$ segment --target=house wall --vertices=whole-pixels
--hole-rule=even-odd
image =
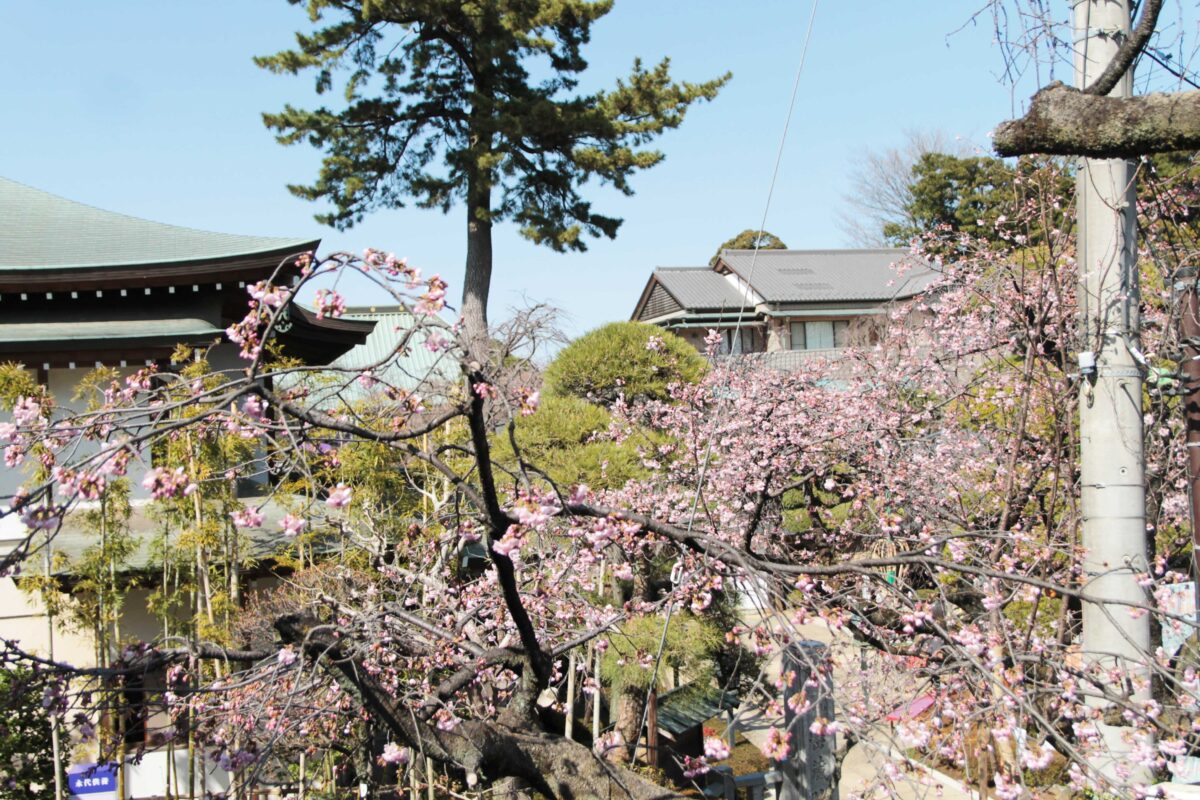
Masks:
[[[68,413],[78,413],[86,410],[89,400],[85,398],[74,399],[75,394],[81,381],[96,368],[94,364],[85,366],[81,365],[73,369],[63,368],[51,368],[47,374],[47,387],[58,406]],[[142,480],[149,463],[148,450],[142,449],[135,458],[130,459],[128,475],[132,499],[149,497],[149,493],[142,486]],[[102,446],[98,443],[80,441],[72,452],[72,462],[99,451]],[[123,367],[113,367],[122,380],[144,368],[144,363]]]
[[[52,631],[47,609],[39,596],[21,591],[15,577],[0,579],[0,633],[0,637],[17,641],[22,649],[44,657],[52,655],[56,660],[67,662],[73,666],[86,668],[96,666],[95,637],[91,631],[77,630],[67,625],[64,620],[55,620]],[[134,588],[127,593],[120,620],[120,632],[122,640],[154,641],[162,635],[162,625],[147,606],[151,588]],[[27,564],[27,572],[34,573],[34,569]]]
[[[87,407],[87,398],[73,399],[80,381],[95,368],[93,364],[86,367],[79,366],[74,369],[62,368],[51,368],[46,374],[46,385],[57,405],[67,413],[79,412]],[[15,468],[0,468],[0,497],[10,496],[30,481],[31,460],[27,459],[25,463]],[[140,485],[144,469],[135,459],[130,462],[131,487],[135,497],[148,496]],[[99,446],[90,442],[80,442],[72,451],[72,461],[97,451]],[[140,367],[117,367],[117,371],[122,378],[135,373]],[[2,418],[11,419],[10,415],[5,413]]]
[[[833,349],[838,349],[842,346],[861,346],[873,343],[877,338],[877,328],[881,321],[882,308],[838,310],[814,309],[808,312],[799,310],[790,315],[782,315],[769,318],[768,325],[775,339],[773,348],[768,347],[768,352],[773,352],[793,350],[792,325],[813,322],[848,323],[849,327],[845,333],[845,345],[835,345]],[[810,342],[806,348],[795,349],[813,349]]]
[[[0,505],[7,507],[6,498],[12,496],[18,488],[25,484],[27,480],[27,469],[23,466],[12,468],[5,466],[0,466]],[[0,410],[0,422],[11,422],[12,418],[9,409]],[[33,373],[33,371],[27,369],[26,372]],[[1,526],[4,520],[0,520]]]
[[[696,328],[683,328],[673,331],[699,352],[704,352],[706,346],[704,340],[707,333],[704,329]]]
[[[710,330],[716,330],[729,340],[736,326],[728,324],[714,324],[691,327],[672,328],[672,332],[678,335],[695,348],[699,353],[705,353],[707,349],[706,338]],[[767,345],[765,338],[765,333],[760,323],[755,321],[742,324],[739,333],[743,341],[748,342],[748,349],[741,352],[763,352]],[[728,354],[728,347],[723,345],[720,354]]]
[[[790,337],[789,328],[787,322],[781,319],[772,317],[767,319],[767,331],[766,352],[777,352],[789,349],[790,343]]]
[[[639,318],[643,320],[651,319],[680,311],[682,309],[678,302],[660,285],[656,285],[651,292]]]
[[[14,577],[7,577],[0,580],[0,637],[18,642],[22,649],[42,657],[50,658],[76,666],[91,666],[95,664],[94,638],[89,634],[75,631],[65,631],[57,628],[52,632],[46,609],[40,598],[21,591]]]
[[[846,335],[848,344],[861,345],[873,343],[877,337],[876,328],[884,309],[877,304],[837,304],[810,304],[777,310],[757,309],[754,315],[750,315],[749,324],[743,323],[743,330],[750,331],[753,338],[752,348],[747,352],[784,353],[792,350],[792,324],[810,322],[849,323],[850,327]],[[705,338],[709,331],[715,329],[726,335],[734,327],[730,324],[689,321],[670,329],[702,353],[706,351]],[[826,356],[835,353],[839,347],[821,348]]]
[[[49,656],[53,640],[54,658],[84,668],[96,666],[95,639],[91,632],[74,630],[64,625],[62,620],[56,620],[52,640],[46,607],[38,597],[21,591],[14,578],[0,579],[0,637],[19,641],[24,649],[42,656]],[[122,641],[154,642],[161,639],[163,632],[162,622],[147,606],[154,587],[131,588],[126,594],[120,617],[120,636]],[[247,599],[260,592],[268,591],[278,585],[278,580],[271,575],[253,580],[243,591]],[[184,623],[186,614],[181,614],[179,620]]]
[[[87,398],[75,400],[74,395],[81,380],[95,368],[94,364],[87,365],[79,364],[75,369],[51,367],[46,374],[46,384],[57,405],[70,412],[79,412],[87,407]],[[215,370],[224,372],[232,377],[240,374],[246,365],[239,355],[237,346],[224,341],[210,352],[210,363]],[[149,493],[141,485],[143,477],[151,465],[148,452],[143,450],[137,458],[130,460],[128,477],[130,482],[131,496],[136,499],[149,497]],[[14,469],[0,468],[0,498],[10,496],[29,481],[29,471],[26,464]],[[98,451],[99,445],[81,441],[74,450],[72,461]],[[136,373],[144,365],[138,364],[124,367],[114,367],[122,379]],[[0,420],[10,419],[9,414],[0,414]],[[260,483],[265,482],[265,475],[254,479]]]

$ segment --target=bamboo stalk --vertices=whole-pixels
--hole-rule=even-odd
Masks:
[[[57,715],[52,712],[50,716],[52,755],[54,770],[55,800],[65,800],[64,794],[61,745]],[[51,661],[55,658],[54,616],[52,606],[46,602],[48,633],[48,654]],[[52,545],[49,531],[47,532],[44,553],[45,576],[48,584],[51,577],[51,557]]]
[[[593,699],[592,734],[593,742],[599,739],[601,727],[601,707],[602,697],[601,666],[602,654],[597,646],[592,648],[595,654],[594,667],[594,675],[595,693]]]
[[[572,650],[569,655],[568,666],[565,713],[564,736],[568,739],[574,738],[573,737],[576,671],[576,654]]]

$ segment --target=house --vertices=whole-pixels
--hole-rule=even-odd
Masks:
[[[657,268],[643,290],[631,318],[672,330],[703,352],[705,336],[713,329],[722,335],[722,354],[770,353],[769,363],[784,366],[798,358],[833,355],[850,343],[870,341],[872,320],[891,303],[912,298],[930,286],[937,275],[930,266],[903,249],[861,249],[857,250],[722,250],[711,267]]]
[[[158,223],[88,206],[0,177],[0,361],[22,364],[65,410],[83,410],[75,388],[95,367],[111,367],[124,377],[153,364],[161,371],[174,370],[169,358],[179,344],[205,348],[212,368],[234,374],[245,368],[238,346],[227,338],[225,329],[246,315],[248,285],[267,279],[292,286],[300,277],[299,256],[316,251],[319,240],[223,234]],[[157,551],[178,536],[151,512],[142,479],[153,459],[147,451],[130,463],[131,510],[126,524],[133,548],[112,572],[138,580],[126,594],[119,621],[120,636],[152,641],[162,630],[148,603],[162,568]],[[101,645],[93,630],[64,628],[37,595],[26,594],[7,576],[0,579],[0,635],[35,653],[79,666],[95,665]],[[377,323],[370,314],[329,320],[294,302],[286,306],[277,337],[286,354],[310,365],[328,365],[365,346]],[[76,566],[97,546],[99,534],[84,521],[93,501],[67,516],[51,539],[38,534],[22,567],[23,574],[46,574],[65,595],[76,592]],[[271,557],[286,546],[279,522],[287,511],[278,498],[269,498],[265,475],[237,487],[242,503],[258,508],[263,522],[247,530],[245,590],[268,586],[277,580]],[[165,774],[187,775],[186,754],[165,749],[151,751],[140,764],[128,764],[127,785],[133,797],[162,796]],[[29,533],[14,514],[0,518],[0,553],[20,545]],[[0,506],[29,478],[24,468],[0,468]],[[154,745],[146,721],[128,726],[123,735],[130,746]],[[215,772],[204,779],[210,790],[228,780]],[[146,677],[161,690],[161,674]]]

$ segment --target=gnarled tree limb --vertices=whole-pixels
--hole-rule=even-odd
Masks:
[[[514,727],[486,720],[462,720],[449,731],[419,720],[399,704],[380,686],[378,680],[360,661],[347,641],[338,637],[330,627],[309,616],[291,615],[277,619],[275,626],[284,641],[300,645],[307,657],[319,663],[399,740],[418,749],[435,760],[466,771],[469,777],[483,775],[490,779],[519,778],[547,797],[580,800],[584,798],[604,798],[608,800],[663,800],[680,796],[671,790],[663,788],[622,767],[606,763],[585,746],[570,739],[537,729],[534,725]]]
[[[1131,67],[1134,61],[1145,47],[1154,31],[1164,0],[1146,0],[1139,23],[1132,33],[1122,44],[1100,76],[1084,90],[1085,94],[1101,96],[1108,95]]]
[[[1200,149],[1200,91],[1164,94],[1156,93],[1127,98],[1103,97],[1084,93],[1056,82],[1043,88],[1034,96],[1029,110],[1023,118],[1002,123],[996,129],[993,141],[994,150],[1001,156],[1016,156],[1036,153],[1097,158],[1131,158],[1153,153]]]
[[[1153,35],[1164,0],[1146,0],[1139,23],[1096,80],[1082,91],[1070,88],[1059,82],[1049,84],[1034,95],[1029,111],[1022,118],[1001,123],[994,133],[994,149],[1000,156],[1016,156],[1036,153],[1097,158],[1131,158],[1154,153],[1200,148],[1200,92],[1157,94],[1118,98],[1107,96],[1128,72]]]

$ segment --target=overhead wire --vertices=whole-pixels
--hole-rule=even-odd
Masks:
[[[1169,53],[1164,54],[1160,49],[1148,47],[1144,49],[1143,53],[1173,76],[1194,88],[1200,89],[1200,84],[1197,79],[1190,76],[1187,69],[1181,66],[1177,67],[1170,63],[1171,57]]]
[[[744,282],[744,288],[738,287],[742,300],[730,340],[731,355],[740,345],[742,327],[752,291],[752,282],[778,178],[797,98],[801,78],[806,61],[820,0],[813,0],[779,142],[758,231],[754,244],[750,267]],[[717,414],[709,430],[703,458],[698,473],[686,529],[689,535],[693,528],[707,472],[711,462],[713,436],[723,419],[728,404],[721,403],[717,409]],[[637,748],[647,724],[649,712],[649,693],[655,689],[670,623],[676,605],[674,601],[667,603],[667,610],[648,689],[641,722],[632,747],[631,761],[636,758]],[[725,386],[721,396],[727,399],[730,377],[728,372],[724,378]],[[672,592],[678,587],[673,582]]]

